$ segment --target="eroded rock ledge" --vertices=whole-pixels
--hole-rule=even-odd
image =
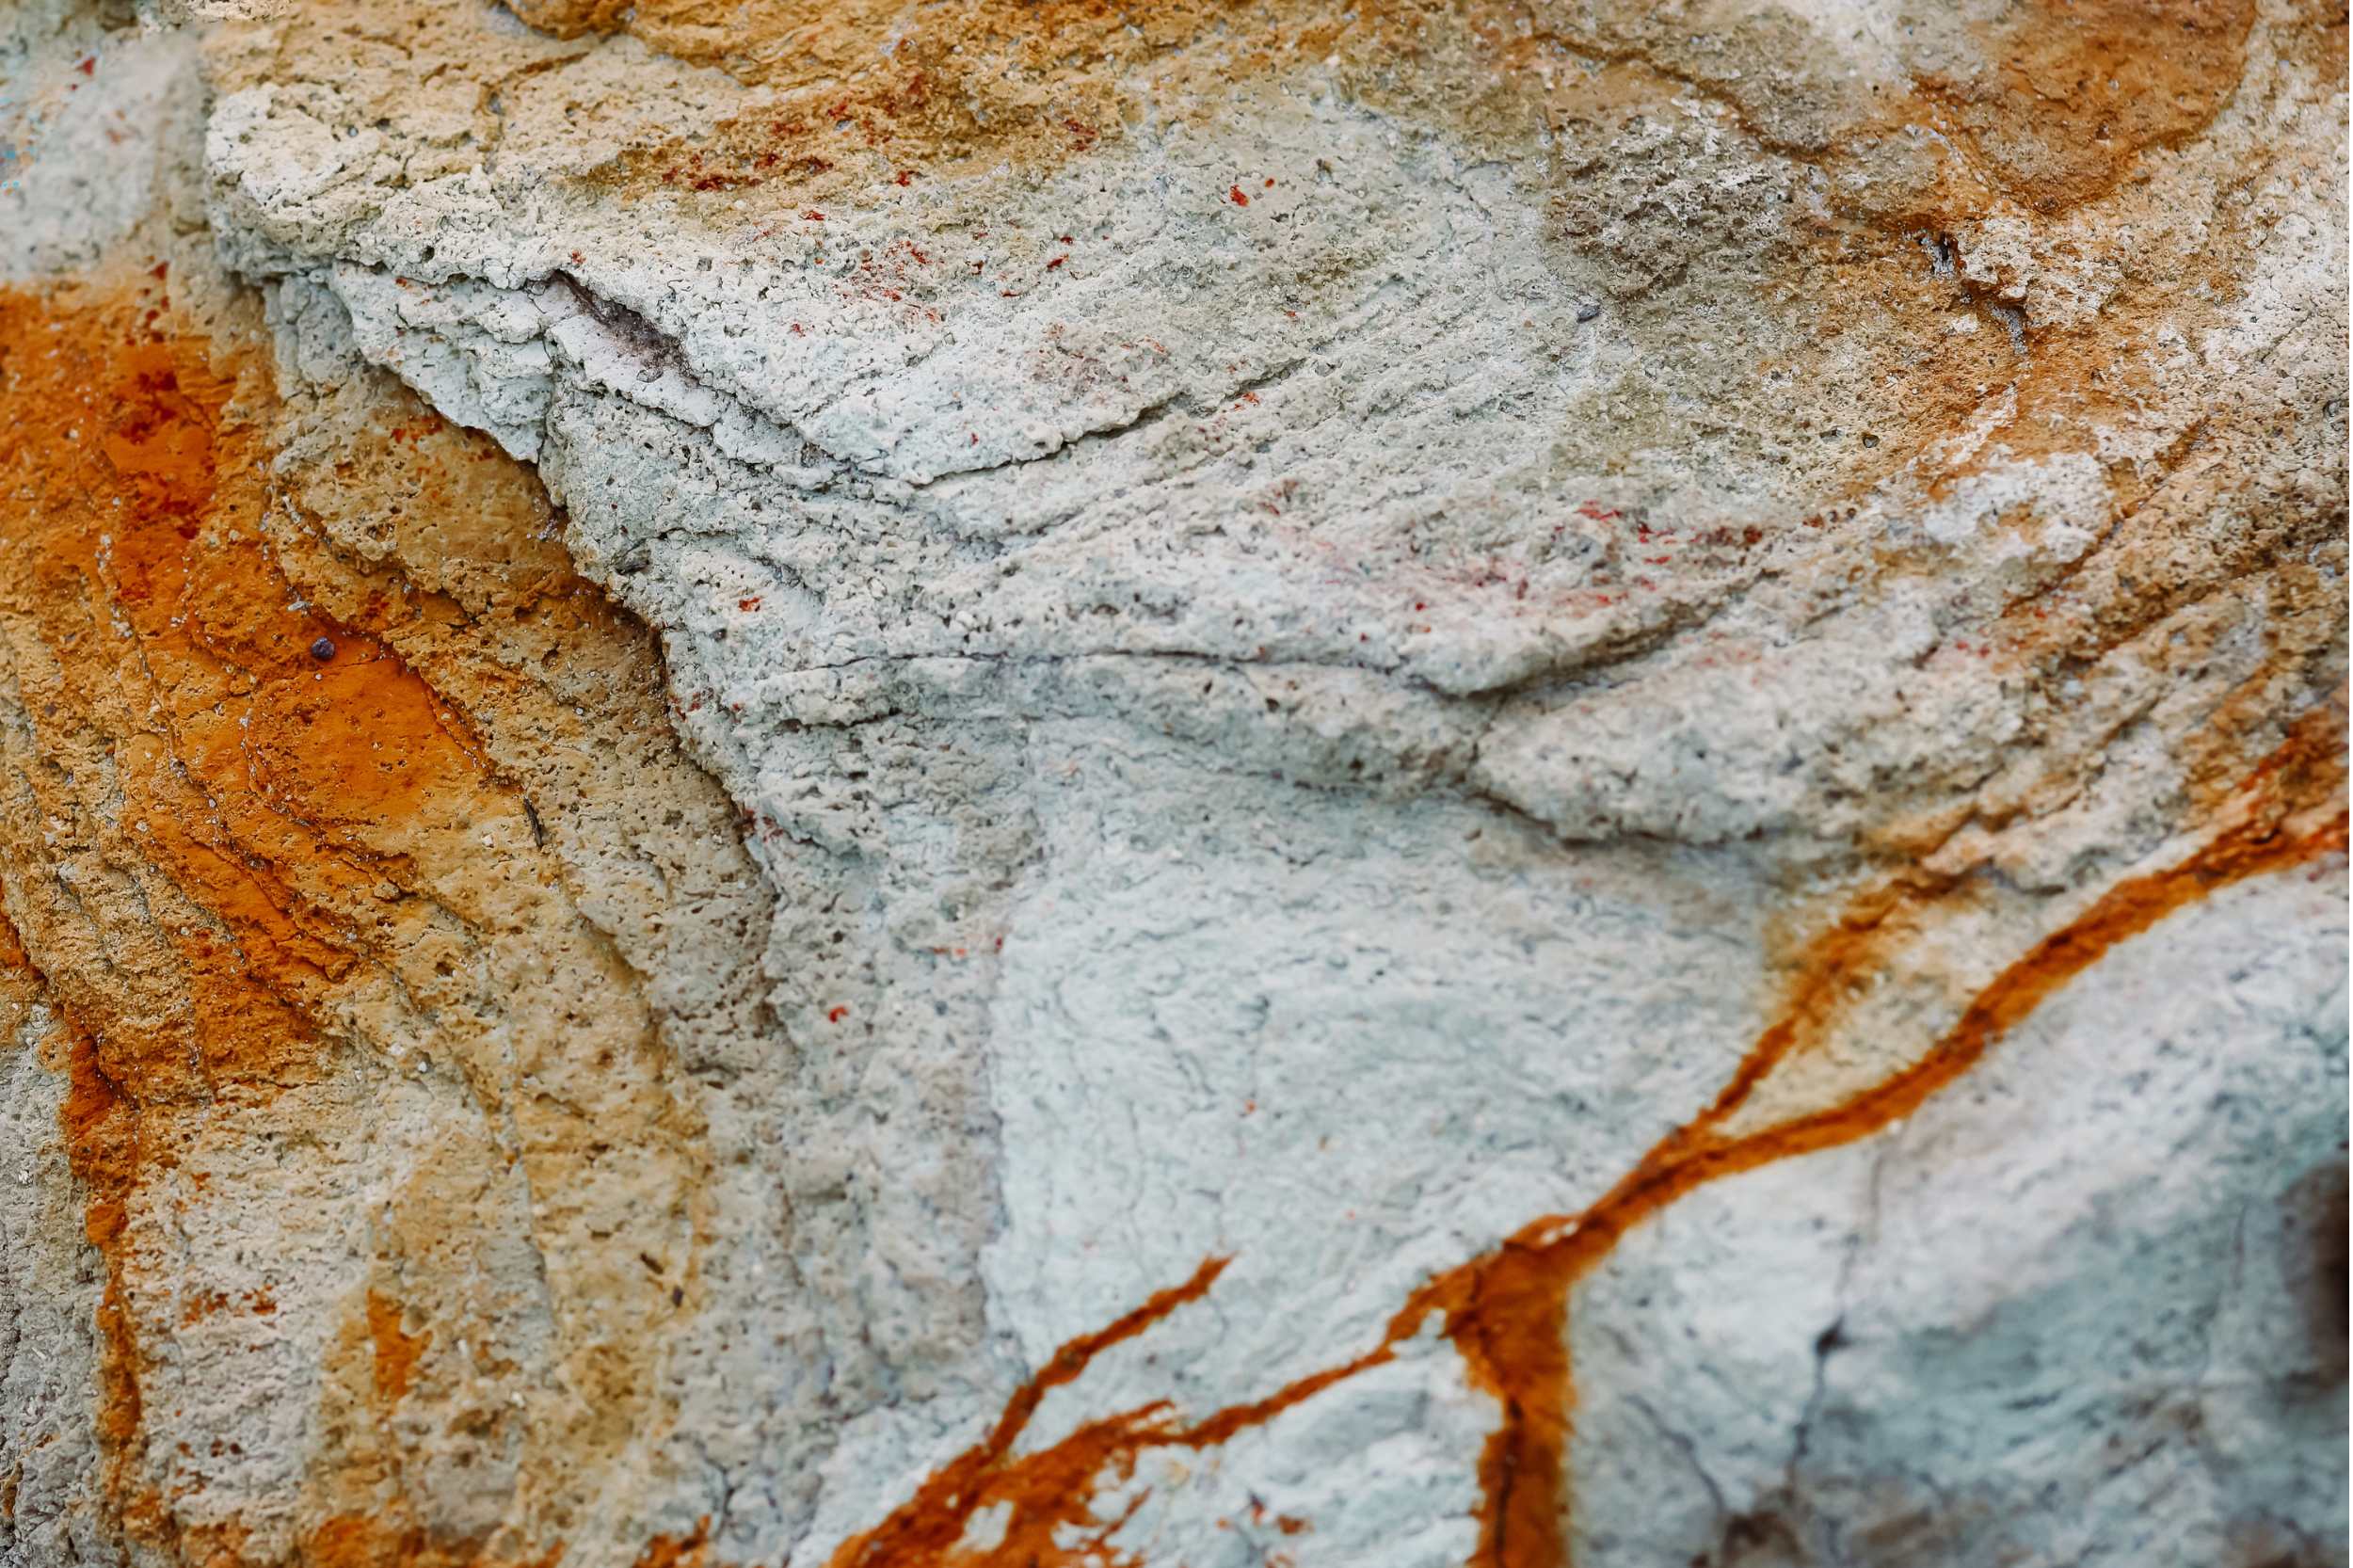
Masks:
[[[1405,1565],[2345,1563],[2345,43],[2342,14],[2298,3],[1486,5],[781,4],[43,2],[0,29],[14,157],[0,193],[0,1563],[458,1568]]]

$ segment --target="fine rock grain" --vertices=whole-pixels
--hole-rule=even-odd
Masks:
[[[316,1568],[1759,1568],[1808,1564],[2345,1564],[2345,155],[2344,15],[2303,0],[1800,0],[716,5],[707,0],[39,0],[0,24],[0,1563]]]

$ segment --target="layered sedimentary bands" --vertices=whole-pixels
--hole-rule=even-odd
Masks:
[[[30,0],[0,34],[0,1563],[9,1568],[1701,1568],[1979,1564],[2309,1568],[2345,1563],[2345,21],[2321,0]]]

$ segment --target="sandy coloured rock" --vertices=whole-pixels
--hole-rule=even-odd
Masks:
[[[2345,155],[2344,17],[2300,0],[1030,3],[716,6],[699,0],[40,0],[1,23],[0,476],[0,1564],[220,1568],[1405,1568],[2345,1563]]]

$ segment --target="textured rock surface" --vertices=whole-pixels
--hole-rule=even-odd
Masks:
[[[11,153],[0,195],[0,1562],[245,1565],[1166,1565],[2345,1563],[2345,38],[2341,11],[2289,0],[1897,3],[711,5],[708,0],[42,5],[0,32]]]

